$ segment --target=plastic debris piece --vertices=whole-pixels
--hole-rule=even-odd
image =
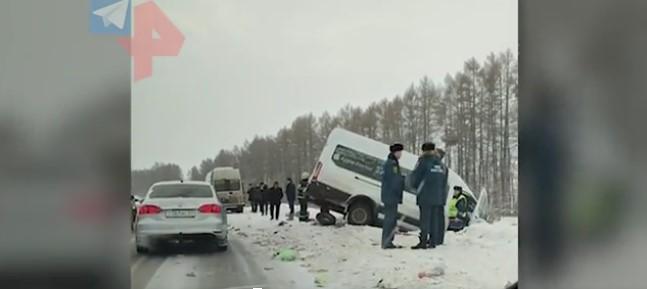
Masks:
[[[436,266],[429,271],[422,271],[418,273],[418,277],[419,279],[426,278],[432,278],[441,276],[445,274],[445,272],[444,267],[440,266]]]
[[[318,274],[315,276],[314,283],[315,283],[317,287],[325,287],[327,284],[327,276],[324,274]]]
[[[297,258],[297,252],[291,249],[283,249],[279,251],[277,255],[280,261],[287,262],[295,261]]]

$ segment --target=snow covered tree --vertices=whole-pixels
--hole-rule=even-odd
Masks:
[[[426,76],[406,87],[403,95],[374,102],[365,108],[347,105],[334,114],[326,112],[316,118],[312,113],[298,116],[290,125],[280,129],[275,136],[257,136],[232,150],[221,150],[214,159],[204,159],[197,169],[201,178],[215,166],[230,165],[239,166],[245,182],[259,182],[282,181],[287,177],[297,178],[303,171],[311,171],[331,131],[336,127],[341,127],[365,136],[387,143],[402,142],[408,151],[418,154],[420,143],[431,140],[447,152],[445,162],[464,178],[473,191],[478,192],[484,187],[490,194],[489,205],[500,214],[511,214],[517,211],[517,152],[518,63],[511,50],[496,54],[491,52],[482,63],[474,58],[467,59],[461,71],[448,75],[441,81],[434,82]],[[191,178],[195,174],[193,167],[190,172]]]

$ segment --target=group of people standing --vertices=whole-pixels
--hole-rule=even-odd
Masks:
[[[411,187],[415,189],[417,195],[416,200],[420,213],[420,230],[419,243],[411,249],[424,249],[433,248],[444,243],[445,221],[444,208],[448,195],[448,168],[441,162],[445,152],[436,148],[434,143],[424,143],[421,148],[423,152],[409,178]],[[392,144],[390,148],[390,152],[384,164],[381,192],[381,198],[384,205],[384,218],[382,238],[382,249],[402,248],[392,242],[397,229],[398,205],[402,203],[405,184],[405,178],[401,173],[399,162],[404,148],[403,144]]]
[[[271,220],[278,220],[279,218],[281,204],[284,197],[284,190],[279,186],[279,182],[275,181],[271,187],[261,181],[258,185],[249,184],[248,197],[251,207],[253,213],[260,212],[261,215],[266,215],[269,213]],[[288,178],[285,190],[285,196],[288,202],[290,210],[290,216],[294,216],[294,203],[296,199],[296,187],[291,178]]]

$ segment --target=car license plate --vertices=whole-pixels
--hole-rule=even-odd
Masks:
[[[195,210],[170,210],[165,212],[167,218],[191,218],[195,217],[196,213]]]

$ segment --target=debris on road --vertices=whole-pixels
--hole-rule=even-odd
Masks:
[[[315,283],[317,287],[325,287],[327,284],[327,276],[324,274],[318,274],[315,276],[314,283]]]
[[[185,275],[188,277],[196,277],[196,274],[194,272],[190,272]]]
[[[319,269],[312,269],[308,270],[309,272],[318,273],[325,273],[329,271],[326,269],[321,268]]]
[[[315,222],[290,222],[278,228],[278,222],[269,222],[266,217],[255,214],[232,214],[230,221],[250,237],[241,241],[250,245],[250,250],[255,251],[260,255],[269,254],[274,262],[279,262],[284,264],[266,265],[274,267],[276,272],[282,265],[295,271],[294,275],[308,275],[307,282],[311,282],[316,277],[322,279],[310,285],[335,289],[358,288],[398,289],[439,288],[502,288],[507,281],[518,279],[516,262],[518,226],[516,218],[503,218],[496,223],[475,222],[466,230],[456,233],[448,232],[445,238],[445,244],[432,250],[380,250],[381,229],[369,226],[321,226]],[[395,242],[406,247],[419,243],[417,232],[406,234],[397,234]],[[281,253],[289,248],[288,254],[281,258]],[[317,272],[322,268],[326,268],[329,272]],[[341,221],[342,216],[336,215],[337,221]]]
[[[418,273],[418,277],[419,279],[426,278],[432,278],[441,276],[445,274],[445,268],[442,266],[436,266],[431,269],[432,270],[426,271],[422,271]]]
[[[381,284],[382,286],[383,279],[380,279],[377,283],[375,287],[378,288],[380,288]]]
[[[288,262],[295,261],[297,258],[297,252],[291,249],[281,249],[276,255],[279,259],[280,260],[284,262]]]

